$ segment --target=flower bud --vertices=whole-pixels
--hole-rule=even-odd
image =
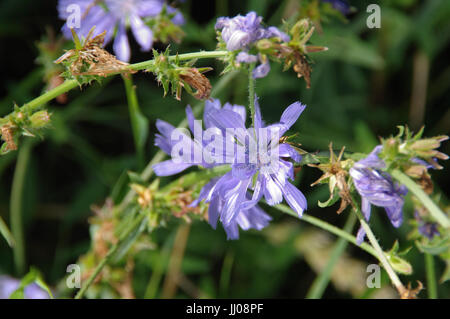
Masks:
[[[31,126],[36,129],[44,128],[45,127],[49,124],[50,120],[50,115],[47,110],[43,110],[35,113],[30,117]]]

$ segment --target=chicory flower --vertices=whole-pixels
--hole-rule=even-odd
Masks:
[[[155,17],[162,11],[165,4],[165,0],[106,0],[102,1],[86,0],[59,0],[58,6],[59,18],[66,20],[71,16],[72,12],[70,8],[74,5],[78,6],[81,15],[81,19],[79,28],[74,28],[78,35],[86,37],[93,26],[96,26],[93,36],[97,36],[106,30],[105,45],[115,36],[113,47],[115,53],[119,60],[129,62],[131,53],[128,38],[126,31],[129,25],[134,36],[143,51],[150,51],[153,45],[153,33],[149,26],[146,25],[145,20],[147,18]],[[183,16],[175,9],[166,5],[167,12],[174,15],[172,22],[175,24],[184,24]],[[63,26],[62,30],[66,38],[71,39],[72,37],[69,27],[67,23]]]
[[[387,165],[377,156],[382,150],[382,146],[378,145],[367,157],[355,163],[350,170],[350,174],[353,180],[356,189],[361,197],[362,212],[366,220],[369,221],[371,212],[371,205],[373,205],[384,208],[393,226],[397,228],[402,224],[403,218],[402,211],[404,203],[404,197],[407,193],[406,187],[393,182],[391,176],[386,172],[381,171]],[[365,236],[365,232],[362,227],[358,230],[357,239],[358,244],[361,244]]]
[[[20,280],[8,276],[2,275],[4,276],[0,276],[0,299],[8,299],[12,293],[18,289],[20,285]],[[24,295],[25,299],[49,299],[48,293],[41,288],[35,283],[32,283],[25,287],[24,291]]]
[[[218,18],[215,28],[221,31],[221,36],[226,45],[226,49],[230,51],[243,50],[236,56],[236,62],[241,63],[254,63],[259,60],[262,63],[253,71],[253,77],[258,78],[265,77],[271,69],[267,58],[262,58],[261,55],[256,55],[248,53],[254,43],[262,39],[279,38],[281,41],[286,42],[290,41],[290,37],[279,29],[273,26],[265,28],[261,25],[262,17],[258,16],[255,12],[250,12],[245,16],[238,15],[238,16],[232,18],[224,17]]]

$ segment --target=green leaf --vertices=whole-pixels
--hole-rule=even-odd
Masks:
[[[24,299],[25,297],[24,291],[27,286],[33,283],[35,283],[41,288],[47,292],[51,299],[55,298],[54,297],[50,289],[45,282],[44,282],[40,273],[36,268],[32,267],[31,267],[30,271],[23,277],[20,283],[18,288],[11,294],[9,298],[12,299]]]
[[[438,255],[445,252],[450,249],[450,237],[448,236],[443,238],[434,237],[436,238],[432,241],[428,243],[422,243],[418,241],[415,242],[418,248],[421,252],[426,253],[433,255]]]

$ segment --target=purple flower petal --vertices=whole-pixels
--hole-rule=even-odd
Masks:
[[[144,23],[137,15],[131,15],[129,18],[130,23],[133,34],[136,40],[139,44],[141,47],[143,51],[148,51],[152,48],[153,42],[153,33],[151,29],[147,26]]]
[[[154,171],[157,176],[168,176],[177,174],[190,167],[194,165],[193,164],[187,163],[176,163],[172,160],[169,160],[158,163],[152,166],[152,167]]]
[[[129,62],[131,53],[130,52],[130,48],[125,28],[124,24],[120,23],[119,26],[117,34],[114,43],[113,48],[116,55],[118,59],[125,62]]]

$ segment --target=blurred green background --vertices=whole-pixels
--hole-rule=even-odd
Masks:
[[[331,140],[336,150],[345,145],[348,151],[369,152],[378,142],[378,137],[397,133],[396,126],[406,124],[416,131],[425,124],[425,136],[448,134],[450,125],[450,67],[448,52],[450,48],[450,0],[387,0],[383,1],[349,1],[354,8],[347,21],[334,17],[321,21],[321,32],[315,32],[311,43],[328,47],[329,51],[311,55],[313,62],[311,90],[291,71],[284,72],[274,62],[269,76],[258,81],[256,86],[264,118],[268,123],[277,121],[285,107],[298,100],[308,106],[292,130],[298,132],[304,149],[311,151],[326,150]],[[35,139],[26,170],[23,205],[27,264],[39,269],[50,286],[57,287],[66,274],[67,265],[75,262],[91,246],[88,219],[93,215],[91,205],[102,205],[111,194],[120,198],[114,186],[125,178],[128,170],[138,171],[124,87],[119,76],[99,84],[69,91],[67,104],[51,101],[52,123],[43,140]],[[242,232],[239,241],[227,241],[222,227],[215,231],[205,222],[195,222],[189,226],[177,219],[151,235],[150,249],[140,251],[135,257],[129,281],[125,281],[119,270],[121,284],[132,288],[134,297],[201,297],[304,298],[311,284],[328,259],[335,237],[267,207],[274,220],[263,232]],[[0,72],[2,80],[0,87],[0,115],[5,115],[11,111],[14,102],[20,105],[41,94],[45,88],[43,66],[36,63],[39,52],[36,45],[51,27],[57,34],[64,21],[58,20],[55,1],[1,0],[0,5]],[[186,17],[185,38],[181,44],[171,44],[171,52],[181,53],[216,49],[214,26],[216,18],[256,11],[268,25],[278,25],[291,14],[297,0],[187,1],[179,6]],[[396,297],[387,278],[383,278],[383,288],[371,290],[365,287],[366,266],[376,260],[351,244],[336,267],[324,298]],[[147,163],[157,151],[153,144],[157,117],[176,125],[185,117],[184,107],[198,103],[185,92],[181,103],[170,96],[165,97],[151,74],[141,73],[134,77],[141,109],[151,124],[145,157]],[[407,236],[412,229],[408,221],[414,217],[409,203],[404,208],[405,222],[399,229],[393,229],[383,210],[376,209],[372,216],[371,225],[383,248],[388,250],[398,238],[401,249],[413,246],[407,257],[415,269],[411,276],[401,276],[404,283],[426,282],[423,257]],[[320,176],[320,171],[304,167],[295,184],[307,195],[309,206],[307,213],[343,228],[349,211],[337,216],[335,206],[319,210],[316,201],[328,199],[327,186],[311,188],[310,184]],[[18,152],[12,152],[0,158],[0,216],[8,222],[11,187]],[[240,74],[216,98],[238,104],[247,104],[246,74]],[[14,265],[12,250],[0,239],[0,273],[21,277]],[[449,162],[443,162],[444,170],[431,172],[436,188],[449,198]],[[371,3],[381,4],[381,29],[368,29],[366,6]],[[102,283],[91,297],[126,297],[125,290]],[[197,65],[215,67],[208,75],[214,85],[223,67],[220,61],[202,60]],[[182,275],[175,286],[171,281],[171,267],[179,256]],[[141,52],[133,42],[132,63],[150,59],[151,53]],[[439,286],[439,297],[450,298],[449,282]],[[438,279],[445,269],[445,263],[435,258]],[[440,151],[450,154],[450,143],[445,143]],[[157,43],[156,49],[161,50],[166,46]]]

